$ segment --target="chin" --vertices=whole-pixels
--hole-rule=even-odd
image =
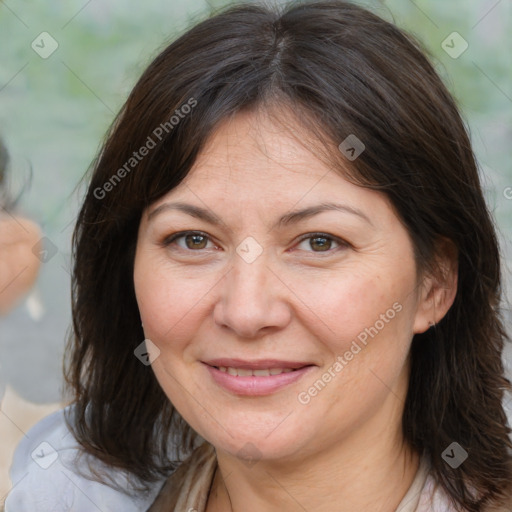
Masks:
[[[214,436],[210,438],[205,437],[218,451],[225,452],[232,456],[249,463],[253,463],[259,460],[275,461],[293,458],[298,453],[303,453],[302,445],[304,445],[297,437],[288,432],[283,432],[278,436],[275,432],[271,434],[240,429],[236,432],[230,431],[232,437],[228,434],[223,432],[223,436]]]

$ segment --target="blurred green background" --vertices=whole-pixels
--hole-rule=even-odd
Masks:
[[[36,402],[56,401],[60,398],[62,349],[70,320],[69,297],[70,238],[83,187],[76,187],[95,154],[103,135],[141,72],[164,45],[216,9],[234,2],[194,0],[146,0],[142,2],[111,0],[76,0],[54,3],[31,0],[0,1],[0,133],[12,156],[12,187],[15,192],[21,190],[32,168],[32,182],[21,198],[20,209],[42,225],[52,257],[43,266],[37,285],[32,295],[9,316],[0,320],[0,358],[4,379],[26,398]],[[383,2],[359,2],[416,36],[431,55],[437,69],[457,99],[471,131],[474,147],[480,163],[488,202],[497,220],[501,234],[505,259],[508,297],[511,289],[512,245],[512,180],[510,149],[512,142],[512,6],[510,0],[430,0],[394,0]],[[468,49],[455,59],[444,50],[442,41],[456,31],[468,44]],[[41,47],[41,32],[47,32],[58,44],[56,52],[43,59],[31,46],[33,41]]]

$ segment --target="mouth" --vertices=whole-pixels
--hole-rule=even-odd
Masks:
[[[215,383],[226,390],[237,395],[251,395],[255,396],[268,395],[296,382],[315,367],[313,363],[305,362],[274,360],[268,360],[249,361],[237,359],[218,359],[208,361],[203,363],[209,372]]]
[[[228,367],[213,367],[224,373],[226,373],[240,377],[255,376],[263,376],[278,375],[283,373],[287,373],[297,371],[297,369],[285,368],[278,368],[256,369],[248,369]]]

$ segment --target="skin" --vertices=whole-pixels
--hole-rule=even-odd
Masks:
[[[23,298],[33,285],[37,277],[41,261],[33,254],[34,247],[39,248],[38,244],[41,237],[40,227],[29,219],[0,212],[0,314],[6,314]]]
[[[221,124],[183,182],[147,209],[141,218],[134,268],[134,283],[145,334],[161,351],[151,366],[166,395],[193,429],[215,446],[219,465],[208,501],[207,512],[232,511],[257,512],[310,510],[332,512],[334,502],[338,511],[394,511],[414,479],[420,458],[402,441],[401,422],[409,375],[409,349],[413,335],[429,328],[430,322],[439,322],[453,302],[456,288],[456,264],[448,254],[441,259],[448,271],[443,282],[427,276],[418,282],[411,239],[383,193],[358,187],[328,167],[263,112],[245,112]],[[308,375],[283,389],[266,396],[237,396],[216,384],[201,361],[222,357],[305,361],[316,365]],[[337,355],[343,355],[362,331],[371,326],[397,302],[402,308],[307,405],[297,399],[332,366]],[[368,219],[338,211],[326,211],[286,226],[271,228],[281,215],[328,200],[359,209]],[[165,209],[149,217],[162,204],[177,200],[209,209],[223,220],[218,227],[176,210]],[[238,255],[235,248],[249,235],[257,241],[263,251],[251,264]],[[186,230],[200,230],[209,236],[195,247],[192,239],[181,238],[166,246],[162,243],[171,234]],[[319,232],[331,235],[326,252],[314,237],[300,241],[301,235]],[[255,452],[256,464],[247,464],[238,452],[245,446]],[[349,244],[336,244],[336,237]]]

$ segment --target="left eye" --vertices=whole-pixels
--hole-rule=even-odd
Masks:
[[[340,247],[347,244],[336,238],[326,234],[320,233],[316,233],[318,234],[308,235],[302,238],[300,244],[297,246],[299,247],[309,240],[308,246],[314,250],[311,252],[328,252],[332,250],[332,243],[336,244]],[[308,250],[303,248],[302,248],[302,250]]]

